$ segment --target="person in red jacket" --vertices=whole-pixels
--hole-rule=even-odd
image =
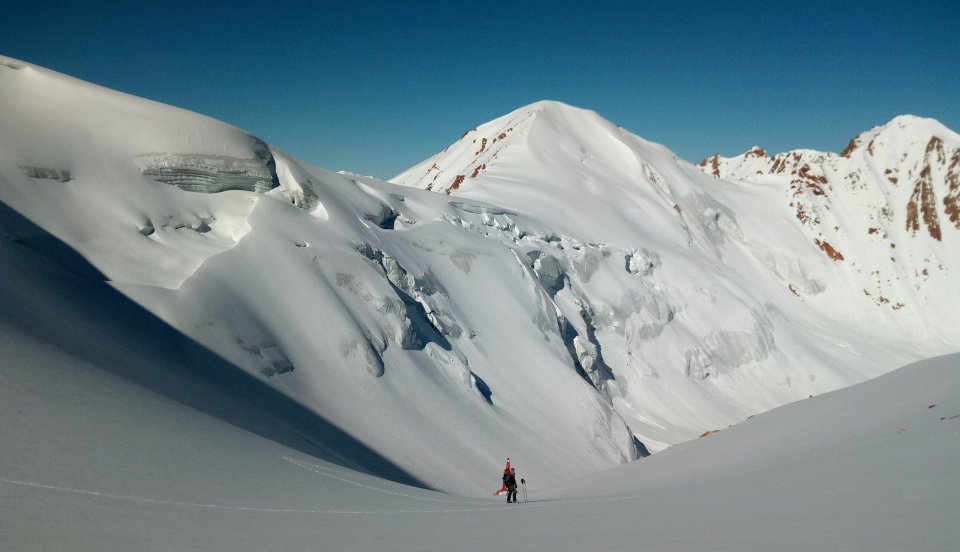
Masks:
[[[505,473],[503,479],[504,483],[507,488],[507,503],[517,503],[517,481],[514,468],[510,468],[509,472]]]

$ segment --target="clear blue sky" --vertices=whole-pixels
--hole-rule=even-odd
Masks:
[[[496,2],[367,2],[363,0],[302,2],[85,2],[12,0],[0,12],[0,53],[126,92],[193,110],[234,124],[301,159],[332,170],[345,169],[387,178],[439,151],[468,129],[539,99],[552,99],[591,109],[642,137],[666,145],[683,158],[694,162],[715,152],[733,156],[756,144],[774,152],[801,147],[838,151],[857,133],[905,113],[935,118],[960,131],[960,8],[956,2],[853,2],[839,7],[832,2]]]

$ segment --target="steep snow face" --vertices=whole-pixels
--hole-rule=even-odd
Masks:
[[[249,230],[246,220],[255,204],[244,194],[224,194],[217,197],[184,193],[185,181],[174,174],[194,170],[194,189],[201,189],[198,178],[206,181],[211,190],[229,189],[244,177],[259,182],[261,192],[271,187],[270,152],[263,142],[233,127],[191,113],[78,82],[22,63],[0,64],[0,107],[3,111],[0,161],[1,199],[102,267],[112,280],[176,289],[209,257],[234,247]]]
[[[960,136],[935,120],[902,115],[853,138],[842,154],[797,150],[770,156],[758,148],[728,160],[715,155],[699,163],[703,170],[719,178],[747,182],[775,188],[781,193],[780,206],[789,207],[801,229],[845,274],[854,293],[884,309],[911,311],[907,316],[924,325],[929,335],[948,335],[954,332],[953,306],[959,298],[955,289],[960,233]]]
[[[680,170],[672,153],[661,146],[647,142],[608,122],[595,113],[553,101],[540,101],[469,131],[447,149],[392,179],[394,183],[502,205],[520,213],[545,218],[549,228],[536,229],[538,233],[552,232],[560,236],[573,236],[585,242],[610,242],[632,226],[631,219],[654,217],[656,225],[669,226],[674,220],[673,215],[659,208],[664,205],[671,207],[676,204],[676,196],[688,192],[686,178],[669,178]],[[572,204],[577,206],[575,214],[568,214]],[[607,212],[605,217],[591,216],[599,212]],[[677,185],[667,184],[668,178]]]
[[[957,350],[956,317],[948,308],[960,298],[950,281],[956,251],[932,234],[912,233],[892,242],[883,216],[886,197],[874,173],[852,174],[844,184],[875,203],[825,205],[822,200],[829,192],[822,167],[837,163],[837,156],[804,152],[772,159],[759,147],[734,160],[708,159],[699,168],[725,176],[733,169],[750,176],[761,170],[793,172],[783,189],[755,179],[712,178],[660,146],[645,141],[589,112],[556,102],[538,102],[471,130],[450,147],[391,180],[399,184],[497,204],[526,218],[526,226],[511,228],[572,335],[568,346],[581,369],[650,448],[658,449],[712,422],[731,423],[757,411],[876,375],[912,358]],[[901,169],[949,196],[954,176],[950,176],[953,134],[937,124],[940,141],[925,138],[914,169]],[[886,139],[891,160],[911,155],[899,149],[910,141]],[[939,167],[923,172],[927,158],[944,159]],[[869,219],[859,239],[843,239]]]
[[[235,128],[198,115],[100,88],[23,63],[4,60],[0,72],[0,201],[9,208],[0,222],[4,246],[31,251],[80,278],[101,278],[186,335],[290,397],[428,486],[484,496],[496,487],[496,470],[506,456],[537,472],[544,482],[564,480],[635,459],[642,450],[623,419],[580,373],[567,347],[569,334],[533,267],[534,261],[515,246],[513,229],[526,223],[501,208],[308,167]],[[91,266],[64,262],[59,240],[79,253]]]

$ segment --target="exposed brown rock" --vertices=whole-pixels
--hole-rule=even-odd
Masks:
[[[755,147],[745,153],[745,158],[755,157],[762,158],[767,158],[768,156],[766,151],[762,148],[759,147]]]
[[[844,261],[844,256],[838,251],[829,243],[825,241],[821,241],[820,239],[815,239],[815,242],[818,247],[827,254],[828,257],[835,261]]]
[[[938,136],[932,136],[926,147],[926,154],[937,153],[937,161],[942,164],[946,161],[943,142]]]
[[[942,241],[942,235],[940,229],[940,218],[937,212],[937,197],[933,188],[931,163],[936,162],[942,165],[948,160],[943,147],[943,141],[937,136],[932,136],[927,144],[926,157],[926,163],[921,171],[907,205],[907,229],[915,235],[920,228],[921,220],[925,224],[931,237],[938,241]],[[957,203],[957,196],[960,195],[955,186],[958,177],[953,169],[960,164],[960,153],[955,152],[947,171],[946,183],[948,183],[947,194],[944,198],[944,208],[948,219],[960,228],[960,221],[954,219],[960,218]]]
[[[850,141],[847,146],[840,154],[841,157],[849,158],[852,153],[857,147],[859,144],[857,137],[853,137]]]
[[[473,172],[470,176],[470,178],[474,178],[478,176],[486,167],[484,163],[483,165],[476,166]]]
[[[947,186],[947,191],[943,200],[945,213],[949,221],[953,223],[956,228],[960,229],[960,149],[955,149],[952,155],[945,179]]]
[[[774,158],[774,163],[771,170],[772,173],[780,173],[784,172],[786,165],[785,158],[779,155]]]
[[[714,155],[703,159],[698,165],[701,169],[705,169],[709,166],[711,169],[708,173],[715,177],[720,177],[719,164],[719,154],[714,154]]]
[[[930,236],[938,241],[941,241],[941,232],[936,207],[936,198],[931,181],[931,170],[929,162],[921,172],[907,206],[907,212],[906,229],[915,235],[920,228],[920,220],[926,225]]]
[[[810,167],[808,164],[804,164],[799,171],[797,175],[812,182],[819,184],[824,185],[828,183],[826,176],[820,175],[819,176],[810,174]]]
[[[884,174],[889,181],[893,184],[897,184],[898,180],[898,177],[894,176],[890,176],[896,174],[896,170],[889,168],[888,168],[884,170]]]
[[[450,187],[445,191],[446,195],[450,195],[451,192],[458,189],[465,179],[465,175],[457,175]]]
[[[805,209],[803,204],[797,202],[796,207],[796,216],[804,225],[811,226],[818,225],[822,222],[818,216],[811,216]]]

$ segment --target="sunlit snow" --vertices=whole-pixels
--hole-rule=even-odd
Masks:
[[[960,443],[960,389],[956,354],[896,368],[960,349],[956,311],[960,221],[951,218],[960,170],[960,137],[934,121],[905,117],[863,134],[846,157],[801,151],[786,170],[758,155],[695,166],[585,110],[542,101],[470,130],[449,148],[387,182],[308,166],[238,129],[193,113],[108,90],[18,61],[0,58],[0,351],[0,544],[15,550],[262,550],[484,550],[510,543],[523,550],[615,549],[946,550],[957,543],[958,480],[950,471]],[[529,502],[509,506],[492,497],[508,455],[528,482]]]

